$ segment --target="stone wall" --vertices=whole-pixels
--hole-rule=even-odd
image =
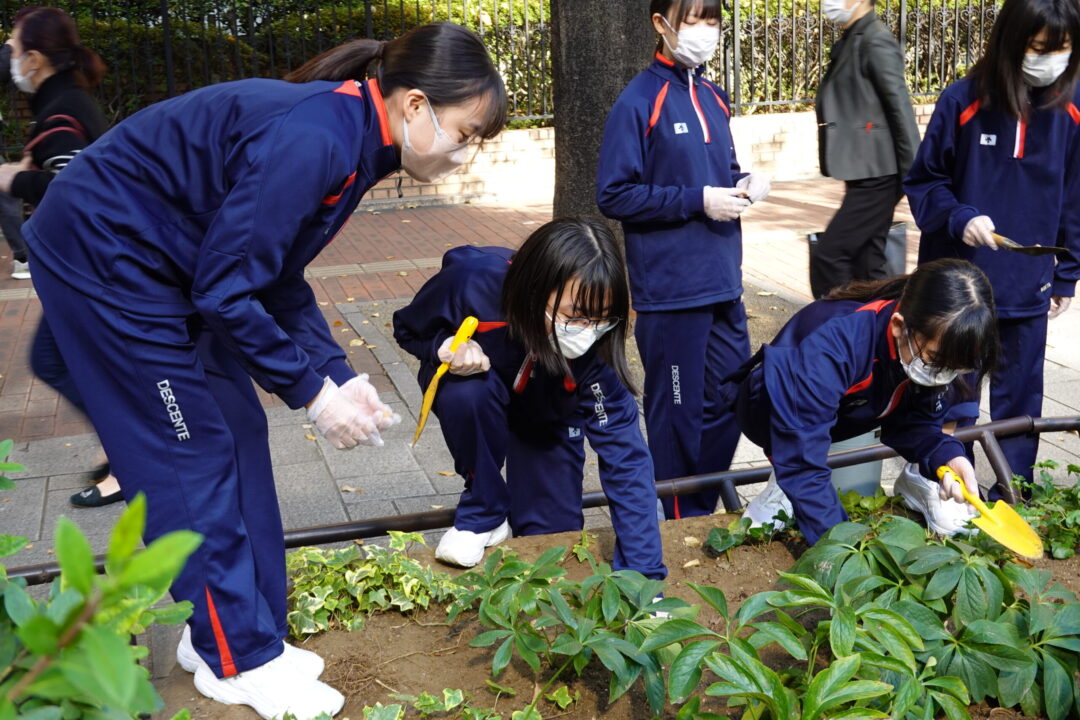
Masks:
[[[418,183],[403,173],[393,175],[376,185],[365,197],[359,209],[372,210],[483,201],[511,205],[552,203],[554,189],[554,128],[539,128],[520,130],[507,130],[492,141],[488,141],[464,168],[436,185]],[[770,174],[774,180],[793,180],[820,177],[815,114],[807,112],[742,115],[731,119],[737,154],[743,167]],[[916,118],[923,132],[933,110],[933,104],[915,105]],[[401,180],[399,197],[398,176]]]

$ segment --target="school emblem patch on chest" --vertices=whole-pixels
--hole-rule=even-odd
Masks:
[[[688,133],[688,128],[686,123],[682,122],[674,123],[674,134],[684,134]]]

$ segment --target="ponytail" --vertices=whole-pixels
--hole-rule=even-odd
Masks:
[[[839,301],[844,300],[851,301],[868,302],[879,299],[892,300],[899,299],[907,285],[910,275],[900,275],[895,277],[872,281],[855,281],[843,286],[835,288],[825,295],[822,299],[826,301]]]
[[[83,88],[91,88],[99,85],[107,70],[107,65],[97,52],[78,44],[73,50],[74,56],[73,72],[76,80]]]
[[[301,83],[319,80],[332,81],[343,81],[349,79],[361,80],[367,77],[369,65],[376,60],[381,59],[386,42],[367,39],[358,39],[333,48],[313,58],[285,76],[286,82]]]
[[[447,107],[479,100],[485,101],[486,116],[477,134],[488,140],[500,132],[506,123],[507,101],[505,86],[480,38],[470,30],[451,22],[439,22],[416,27],[395,39],[383,42],[365,39],[352,41],[322,53],[287,75],[285,79],[290,82],[361,80],[368,76],[376,78],[384,98],[399,89],[420,89],[434,107]]]

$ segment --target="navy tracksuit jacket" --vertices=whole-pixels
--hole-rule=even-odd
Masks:
[[[173,597],[195,604],[191,624],[194,647],[220,677],[260,666],[280,653],[286,632],[284,547],[267,441],[266,420],[250,379],[296,408],[314,399],[328,375],[340,385],[355,376],[324,321],[302,271],[345,223],[368,187],[400,166],[377,83],[247,80],[200,89],[149,107],[120,124],[79,154],[56,179],[26,228],[36,286],[47,317],[127,498],[144,491],[148,500],[147,542],[174,529],[192,529],[206,538],[172,587]]]
[[[653,465],[639,429],[637,403],[610,367],[598,357],[595,348],[570,363],[573,377],[557,377],[534,365],[524,346],[510,337],[501,306],[502,286],[514,252],[504,248],[459,247],[445,253],[441,270],[423,286],[410,305],[394,313],[394,336],[400,345],[423,362],[417,379],[425,390],[439,363],[436,351],[468,315],[481,321],[474,337],[491,361],[491,371],[470,376],[443,375],[434,404],[445,440],[466,485],[457,508],[454,525],[459,529],[485,533],[508,519],[516,536],[581,529],[584,521],[581,504],[585,437],[598,455],[600,479],[609,501],[616,538],[614,568],[636,570],[657,580],[666,577],[657,517]],[[500,470],[506,462],[506,480]]]
[[[690,71],[657,54],[653,63],[631,81],[616,102],[607,118],[597,176],[597,205],[606,216],[620,221],[624,230],[633,306],[637,313],[635,334],[645,371],[645,412],[649,443],[659,480],[728,469],[739,436],[729,414],[708,404],[705,388],[714,386],[748,359],[750,352],[742,294],[740,221],[717,222],[704,215],[703,186],[732,187],[747,174],[739,170],[729,126],[729,102],[725,92],[702,76],[703,66]],[[663,499],[668,518],[713,513],[719,490]]]
[[[1028,116],[1020,121],[995,108],[982,107],[971,81],[965,79],[951,85],[940,97],[904,186],[921,233],[919,263],[943,257],[959,257],[972,261],[986,273],[993,288],[1003,351],[998,370],[991,378],[991,413],[993,420],[1022,415],[1041,416],[1047,313],[1051,296],[1073,296],[1080,273],[1080,88],[1066,108],[1038,109],[1046,91],[1034,90]],[[961,241],[966,222],[979,215],[989,215],[998,233],[1025,245],[1063,246],[1072,251],[1067,255],[1031,257],[1007,251],[970,247]],[[1014,472],[1030,479],[1038,445],[1036,434],[1002,439],[1001,444]],[[947,418],[969,424],[978,417],[978,400],[953,405]]]
[[[961,443],[940,431],[946,407],[946,388],[928,388],[912,383],[904,372],[888,324],[897,302],[880,300],[869,303],[818,300],[796,313],[770,344],[766,344],[742,370],[718,389],[719,402],[733,406],[742,432],[769,454],[779,485],[791,500],[798,525],[810,544],[814,543],[830,528],[847,519],[826,464],[830,443],[853,438],[881,426],[881,440],[911,462],[918,462],[926,477],[934,477],[932,470],[965,453]]]

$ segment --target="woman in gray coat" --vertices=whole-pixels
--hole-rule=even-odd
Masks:
[[[811,288],[815,299],[853,280],[871,280],[885,277],[885,243],[895,206],[902,196],[901,181],[914,157],[920,139],[904,74],[904,59],[897,40],[875,14],[872,0],[823,0],[823,11],[827,18],[843,27],[843,34],[831,50],[830,65],[818,91],[817,104],[821,173],[845,181],[844,201],[819,240],[811,264]]]

